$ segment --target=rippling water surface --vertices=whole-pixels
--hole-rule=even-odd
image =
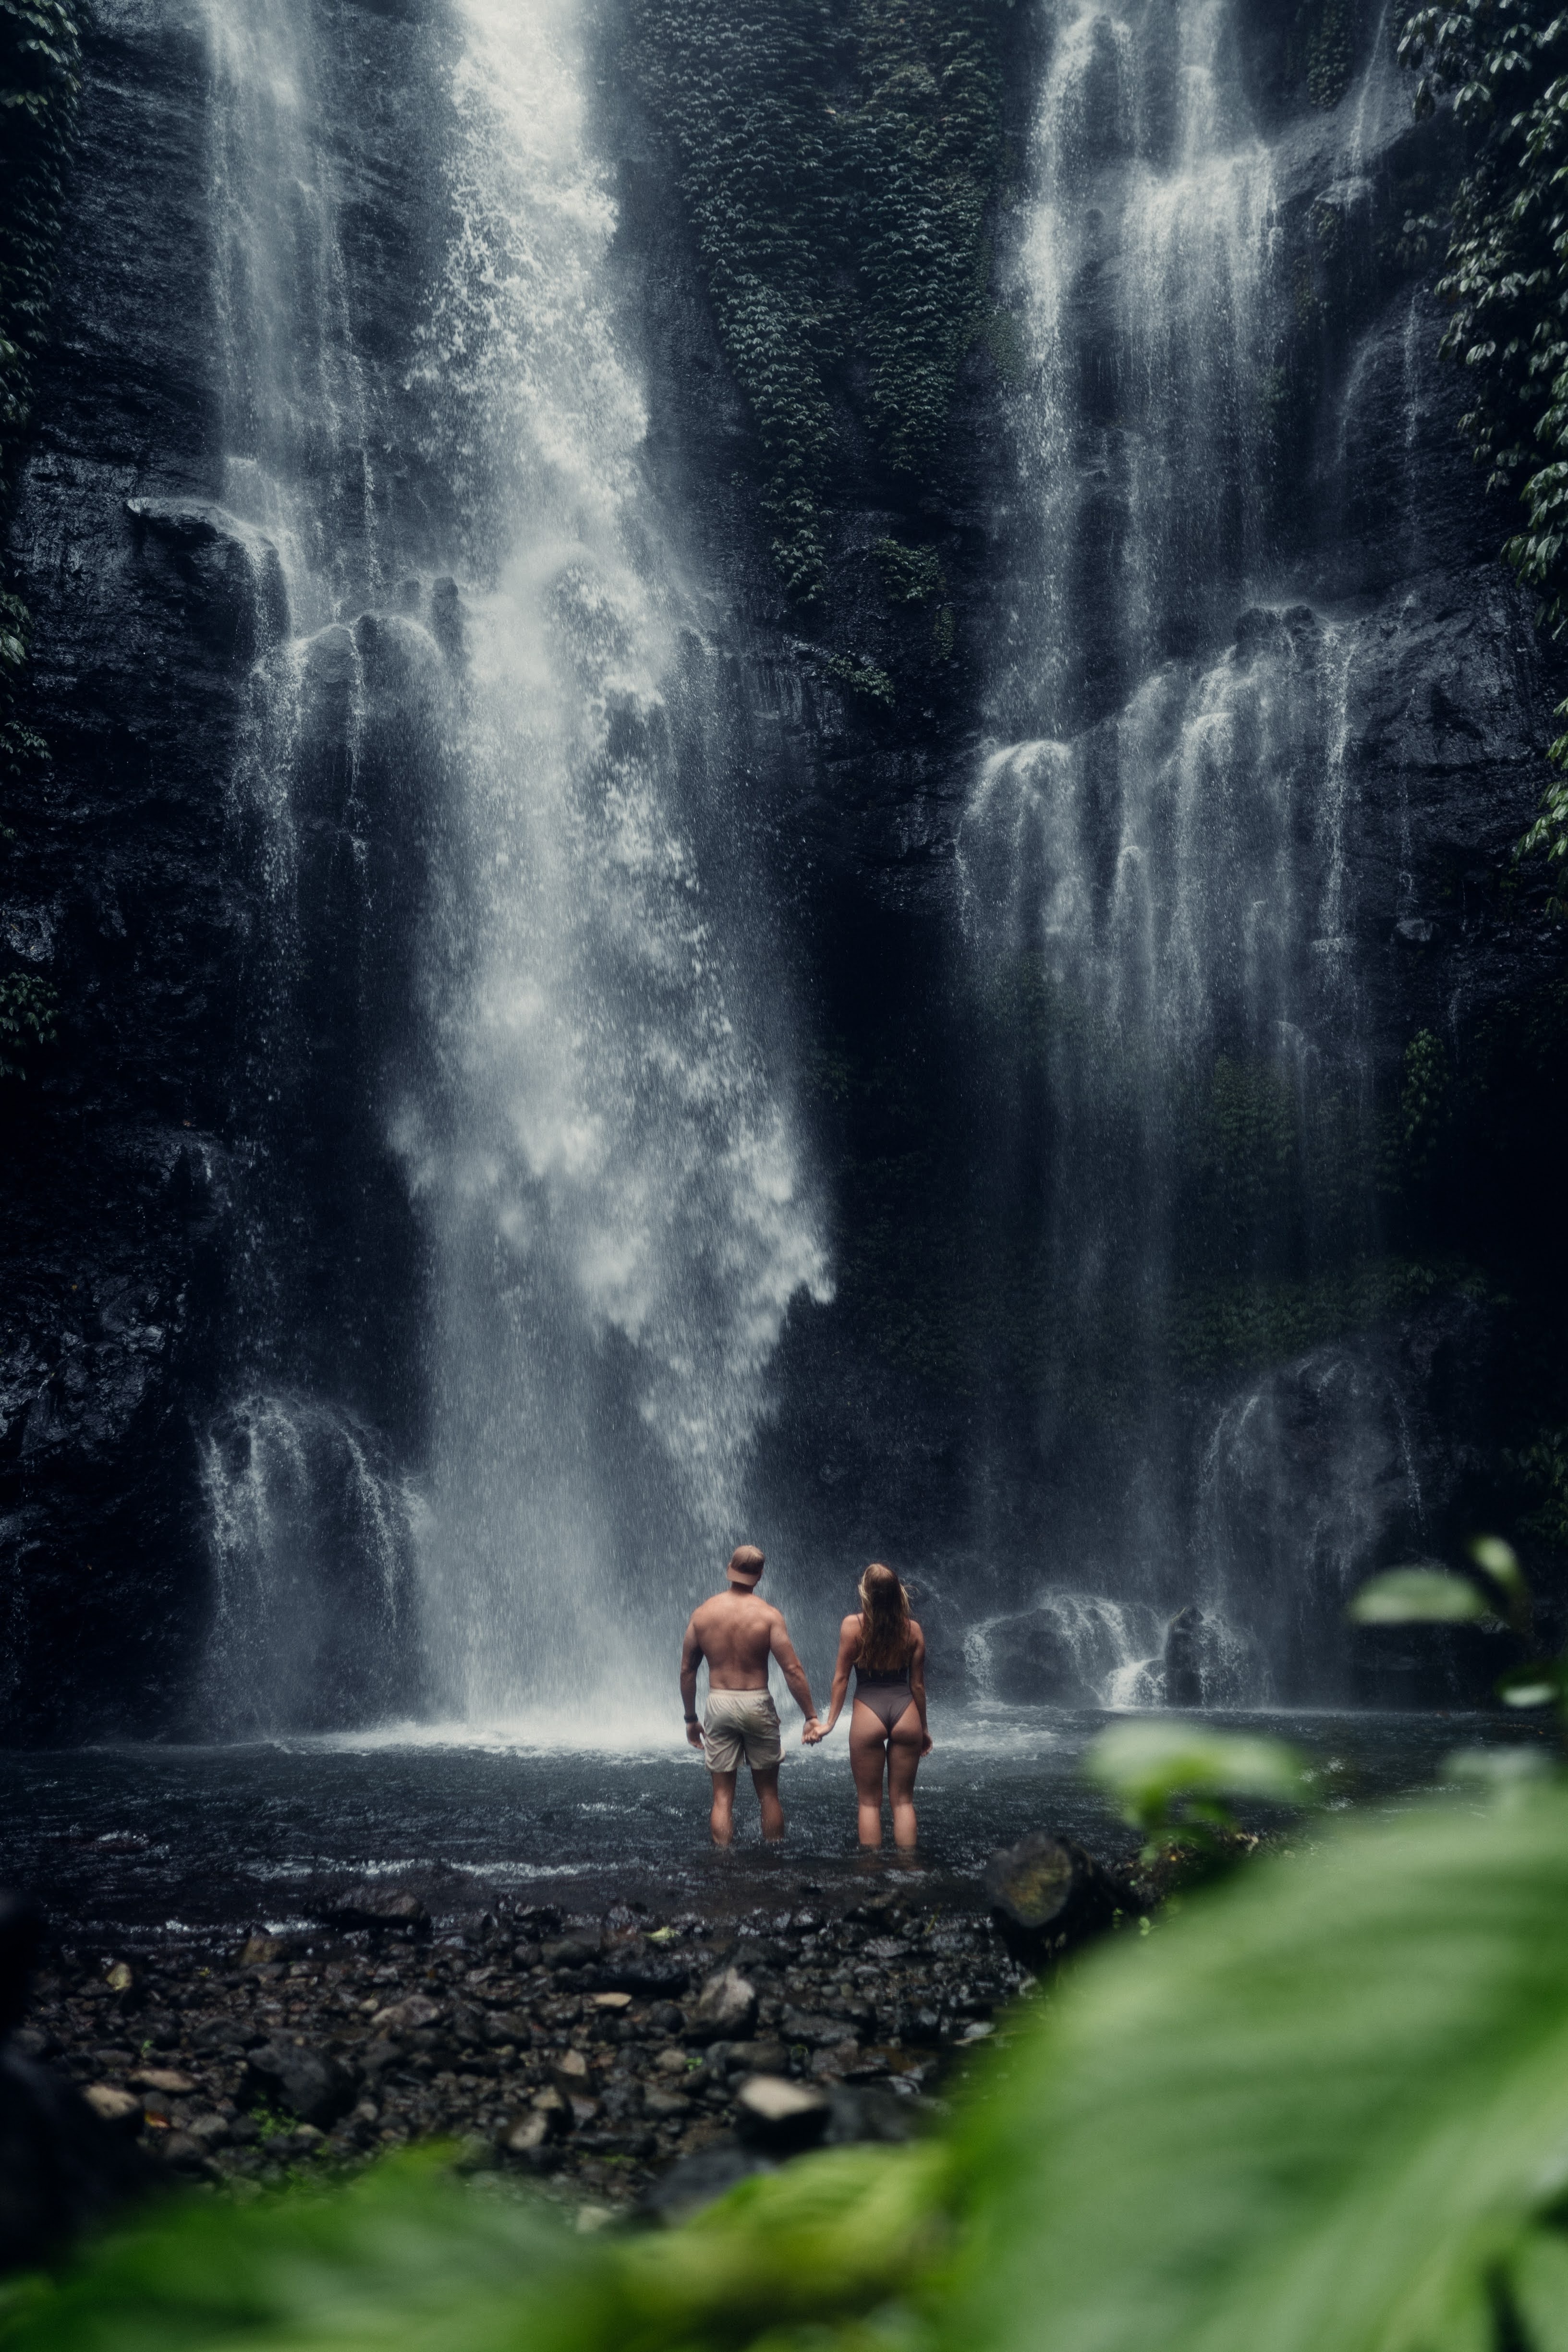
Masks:
[[[737,1845],[721,1855],[707,1842],[708,1780],[697,1755],[673,1743],[605,1752],[539,1746],[513,1733],[408,1727],[366,1738],[205,1748],[129,1747],[0,1756],[0,1876],[39,1894],[56,1922],[86,1930],[301,1923],[359,1881],[413,1885],[438,1919],[470,1915],[497,1902],[557,1901],[566,1911],[600,1912],[617,1899],[705,1911],[847,1892],[863,1877],[910,1871],[931,1895],[977,1872],[990,1850],[1038,1825],[1068,1832],[1104,1855],[1128,1852],[1132,1841],[1104,1800],[1082,1783],[1080,1759],[1105,1716],[1000,1708],[942,1726],[918,1787],[922,1847],[914,1859],[858,1853],[843,1727],[817,1751],[791,1751],[782,1781],[790,1834],[777,1852],[760,1846],[754,1798],[742,1790]],[[1321,1763],[1331,1805],[1398,1803],[1441,1777],[1443,1759],[1458,1747],[1541,1736],[1518,1719],[1453,1714],[1317,1714],[1223,1717],[1225,1722],[1293,1738]]]

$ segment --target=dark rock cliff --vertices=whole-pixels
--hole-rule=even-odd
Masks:
[[[59,1041],[25,1084],[9,1086],[0,1384],[0,1647],[9,1738],[50,1738],[188,1725],[210,1595],[204,1449],[255,1360],[258,1283],[268,1288],[267,1376],[334,1396],[391,1460],[419,1461],[423,1248],[380,1117],[387,1069],[404,1048],[440,688],[400,668],[384,615],[322,646],[300,899],[316,912],[289,991],[293,1077],[280,1105],[267,1065],[279,986],[259,949],[262,850],[229,793],[269,591],[220,500],[203,24],[180,0],[100,0],[91,28],[57,332],[10,528],[11,557],[35,619],[34,716],[54,755],[6,857],[3,939],[13,961],[53,978],[66,1011]],[[706,563],[732,671],[731,759],[752,770],[757,884],[804,1034],[797,1083],[832,1197],[838,1300],[791,1316],[752,1495],[758,1517],[831,1617],[843,1566],[876,1551],[937,1572],[925,1609],[956,1658],[960,1616],[1020,1604],[1020,1577],[1041,1523],[1082,1511],[1048,1465],[1022,1321],[1020,1200],[997,1184],[998,1110],[1015,1078],[963,955],[955,883],[958,835],[1028,559],[1005,341],[979,344],[965,367],[940,466],[918,492],[875,463],[846,403],[826,596],[808,613],[785,605],[767,553],[752,421],[723,361],[662,130],[622,72],[624,25],[603,21],[603,120],[619,162],[621,312],[647,370],[650,469]],[[1334,1416],[1346,1384],[1311,1368],[1315,1343],[1384,1381],[1377,1426],[1413,1400],[1415,1462],[1371,1466],[1361,1557],[1522,1506],[1501,1459],[1566,1406],[1546,1353],[1551,1076],[1560,946],[1510,856],[1539,794],[1554,673],[1496,552],[1503,526],[1465,462],[1430,290],[1394,254],[1411,185],[1441,173],[1440,138],[1379,94],[1347,173],[1345,108],[1318,110],[1257,0],[1250,68],[1278,154],[1281,235],[1299,255],[1300,333],[1280,408],[1277,570],[1314,629],[1330,612],[1358,646],[1346,751],[1353,941],[1379,1090],[1409,1126],[1407,1055],[1421,1032],[1443,1041],[1440,1164],[1399,1175],[1383,1213],[1408,1257],[1437,1268],[1414,1306],[1357,1314],[1192,1377],[1171,1446],[1185,1455],[1257,1389],[1303,1493],[1351,1475]],[[376,391],[380,527],[397,562],[417,566],[448,518],[407,383],[425,287],[443,227],[432,89],[444,20],[411,0],[359,0],[333,36],[346,254],[363,358]],[[937,551],[955,622],[950,653],[922,656],[931,616],[893,607],[874,550],[891,533]],[[332,659],[384,665],[378,735],[346,758]],[[1026,134],[1040,30],[1020,9],[1007,89],[1015,162]],[[889,710],[833,676],[841,652],[886,658],[900,682]],[[1238,609],[1210,627],[1205,653],[1262,624]],[[1363,8],[1358,65],[1368,59],[1378,12]]]

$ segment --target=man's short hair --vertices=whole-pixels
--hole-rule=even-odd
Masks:
[[[754,1545],[744,1544],[736,1548],[730,1559],[728,1571],[731,1577],[742,1577],[754,1580],[759,1578],[765,1565],[764,1553]]]

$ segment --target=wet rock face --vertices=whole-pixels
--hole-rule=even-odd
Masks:
[[[303,795],[299,883],[312,937],[302,968],[281,1133],[259,1108],[279,1093],[274,973],[266,965],[266,853],[233,788],[253,662],[277,635],[281,591],[276,551],[224,509],[210,248],[207,20],[201,8],[108,0],[89,26],[72,215],[58,293],[58,339],[40,378],[35,442],[10,519],[9,551],[34,620],[33,719],[53,753],[30,804],[9,807],[0,945],[9,964],[50,980],[62,1002],[61,1039],[6,1096],[8,1184],[0,1247],[8,1305],[0,1351],[0,1685],[7,1737],[47,1738],[176,1726],[193,1703],[209,1603],[211,1508],[204,1446],[233,1389],[258,1315],[241,1276],[246,1235],[265,1217],[290,1225],[291,1353],[270,1375],[303,1390],[321,1382],[371,1427],[408,1441],[416,1414],[406,1326],[417,1292],[406,1193],[386,1147],[378,1093],[405,982],[419,852],[406,803],[426,748],[395,615],[361,621],[355,655],[379,699],[360,763],[360,805],[345,805],[333,644],[317,660],[319,765]],[[425,287],[431,207],[415,203],[433,126],[412,104],[419,28],[367,5],[353,105],[342,110],[346,229],[374,320],[365,341],[392,383]],[[392,457],[382,483],[383,519],[416,539],[431,503],[416,466]],[[366,796],[382,800],[365,887],[344,903]],[[268,1199],[268,1170],[282,1160],[287,1201]]]

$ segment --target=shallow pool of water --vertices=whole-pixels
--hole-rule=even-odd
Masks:
[[[358,1881],[412,1885],[439,1916],[459,1917],[503,1902],[551,1901],[587,1914],[626,1900],[675,1911],[737,1908],[838,1892],[886,1872],[913,1873],[934,1896],[952,1879],[972,1881],[990,1850],[1039,1825],[1069,1833],[1105,1857],[1131,1853],[1134,1841],[1081,1775],[1082,1754],[1105,1716],[999,1707],[942,1726],[918,1782],[921,1847],[913,1860],[858,1853],[843,1728],[816,1750],[790,1749],[782,1781],[789,1834],[778,1850],[761,1846],[754,1798],[742,1782],[736,1846],[718,1854],[707,1841],[708,1780],[698,1755],[677,1743],[602,1753],[538,1745],[516,1731],[401,1728],[374,1736],[222,1747],[132,1746],[0,1755],[0,1882],[36,1892],[57,1925],[84,1933],[305,1921]],[[1207,1718],[1292,1738],[1321,1761],[1331,1804],[1391,1805],[1431,1785],[1450,1751],[1467,1745],[1542,1738],[1539,1727],[1499,1715],[1321,1713]]]

